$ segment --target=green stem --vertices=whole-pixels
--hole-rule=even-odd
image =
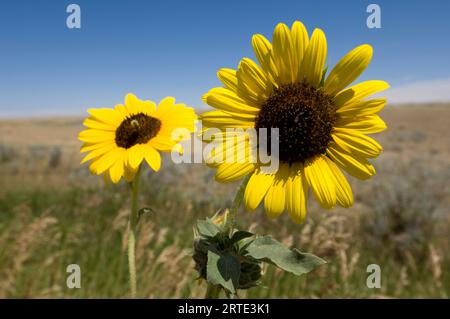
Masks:
[[[135,255],[136,241],[136,232],[138,217],[138,199],[139,191],[140,175],[141,169],[139,167],[132,183],[132,194],[131,211],[129,223],[128,251],[128,259],[129,269],[130,283],[131,297],[134,298],[136,297],[136,259]]]
[[[243,200],[244,195],[246,187],[250,178],[251,174],[250,174],[246,176],[245,176],[242,182],[237,191],[234,199],[231,206],[230,211],[229,217],[230,225],[233,227],[235,223],[237,212]]]
[[[204,299],[218,299],[220,295],[221,287],[217,285],[215,285],[208,283],[207,290]]]

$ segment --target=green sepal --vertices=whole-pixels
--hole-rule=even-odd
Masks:
[[[232,235],[231,240],[231,242],[232,244],[237,243],[242,240],[250,237],[254,236],[254,234],[250,232],[246,231],[237,231]]]
[[[221,286],[232,294],[235,294],[237,288],[239,284],[239,280],[241,269],[240,263],[235,256],[227,253],[221,253],[217,251],[208,250],[207,271],[207,281],[212,284]]]
[[[228,219],[229,209],[221,209],[214,214],[211,218],[207,218],[203,220],[197,220],[197,230],[200,235],[207,238],[214,237],[220,233],[224,234],[230,231],[229,222],[228,224]]]
[[[221,228],[213,223],[211,219],[208,218],[204,220],[198,220],[197,223],[197,230],[201,237],[214,237],[221,232]]]

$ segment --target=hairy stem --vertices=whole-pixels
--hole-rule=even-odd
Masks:
[[[141,168],[139,167],[132,183],[132,193],[131,212],[129,222],[128,252],[128,259],[129,269],[130,283],[131,297],[134,298],[136,297],[136,288],[137,284],[136,273],[136,259],[135,255],[136,241],[136,232],[138,216],[138,202],[139,188]]]
[[[219,285],[215,285],[208,283],[207,289],[204,299],[215,299],[219,298],[220,294],[221,288]]]
[[[245,176],[242,182],[237,191],[234,199],[230,208],[229,221],[232,228],[234,226],[237,213],[238,210],[243,200],[244,195],[246,187],[250,178],[251,174]]]

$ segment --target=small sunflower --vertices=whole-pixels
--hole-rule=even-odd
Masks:
[[[167,152],[174,150],[182,151],[179,143],[183,138],[173,139],[172,134],[173,130],[179,128],[186,128],[190,132],[194,132],[196,115],[193,109],[183,104],[175,104],[175,100],[172,96],[164,98],[157,107],[153,101],[142,101],[132,94],[128,94],[125,98],[125,103],[117,105],[113,108],[88,109],[90,116],[82,123],[88,128],[79,134],[79,139],[84,143],[80,151],[81,153],[90,152],[83,158],[82,163],[92,160],[89,168],[91,172],[98,175],[104,174],[106,180],[110,180],[114,183],[119,182],[122,176],[128,181],[132,181],[139,166],[145,160],[154,171],[158,171],[161,166],[160,151]]]
[[[274,31],[272,44],[261,34],[253,35],[252,44],[259,65],[249,58],[242,59],[237,70],[225,68],[219,70],[218,77],[225,86],[211,89],[203,98],[205,102],[218,110],[206,112],[201,117],[206,132],[210,128],[217,128],[225,132],[226,128],[279,128],[279,169],[269,174],[261,169],[261,164],[255,163],[247,156],[244,161],[230,163],[224,162],[211,165],[217,168],[216,179],[221,182],[235,181],[251,173],[244,195],[244,203],[247,210],[254,211],[263,200],[266,213],[270,218],[275,218],[287,210],[294,222],[301,223],[305,220],[309,188],[323,208],[330,209],[337,204],[347,208],[353,205],[353,196],[351,188],[341,169],[350,175],[360,179],[367,179],[376,173],[368,159],[377,157],[382,150],[381,146],[367,134],[377,133],[386,129],[386,125],[376,113],[385,106],[386,98],[367,98],[390,87],[386,82],[377,80],[366,81],[349,87],[369,65],[373,51],[371,46],[366,44],[357,47],[342,58],[326,77],[327,40],[322,30],[316,28],[310,38],[302,22],[296,21],[291,28],[281,23],[277,25]],[[209,154],[231,151],[224,146]]]

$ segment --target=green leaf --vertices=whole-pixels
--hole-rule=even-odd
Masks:
[[[250,232],[244,231],[238,231],[234,233],[231,238],[231,243],[236,243],[242,240],[243,239],[248,238],[254,236],[254,234]]]
[[[268,236],[256,238],[247,248],[248,254],[257,260],[268,261],[274,264],[278,267],[284,270],[292,273],[296,275],[301,275],[309,272],[321,265],[327,263],[324,260],[314,255],[307,253],[303,253],[295,248],[292,250],[285,246],[281,243]]]
[[[240,271],[240,264],[238,260],[233,255],[227,254],[222,254],[216,251],[208,250],[207,273],[207,281],[212,284],[216,285],[220,285],[226,289],[230,292],[234,294],[239,283]]]
[[[197,228],[200,234],[201,235],[207,237],[213,237],[217,235],[217,234],[221,232],[221,229],[210,220],[212,219],[207,219],[203,220],[198,220],[197,223]]]

